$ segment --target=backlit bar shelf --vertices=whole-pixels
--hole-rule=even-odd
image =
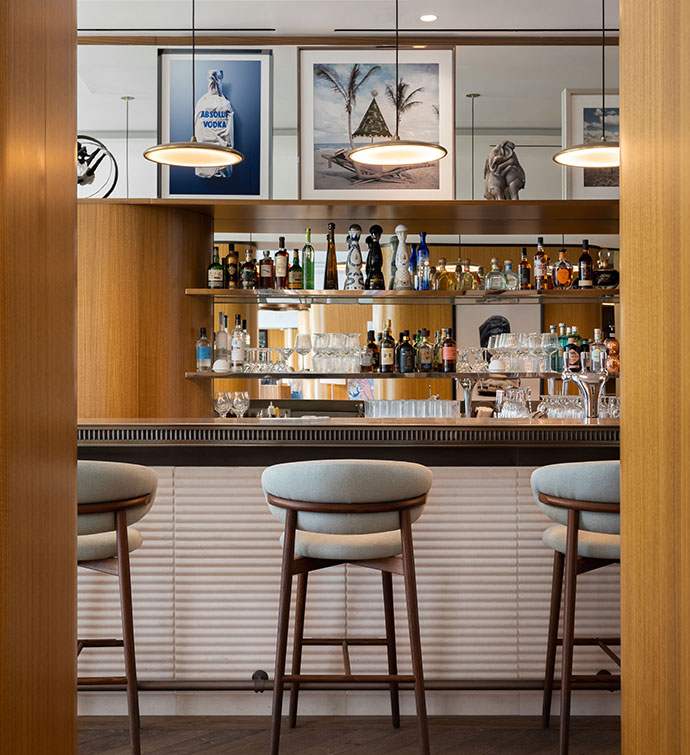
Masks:
[[[478,381],[493,379],[526,379],[530,378],[557,379],[562,377],[560,372],[527,373],[521,372],[504,373],[482,372],[423,372],[403,373],[397,372],[389,373],[369,372],[351,373],[278,372],[186,372],[185,377],[189,379],[233,379],[237,380],[250,379],[319,379],[323,380],[390,379],[467,379]],[[610,379],[620,376],[611,374]]]
[[[211,297],[215,303],[254,303],[278,306],[288,304],[305,307],[314,304],[352,304],[373,305],[418,303],[444,305],[467,304],[497,304],[594,303],[616,304],[620,302],[619,290],[595,289],[591,290],[505,291],[435,291],[389,290],[356,291],[350,290],[322,290],[224,289],[189,288],[184,291],[189,296]]]

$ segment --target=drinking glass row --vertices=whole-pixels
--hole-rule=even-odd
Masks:
[[[487,348],[491,355],[491,359],[488,366],[489,372],[529,372],[534,373],[551,371],[552,355],[559,350],[558,334],[552,333],[502,333],[490,336]]]
[[[248,392],[244,391],[237,391],[235,392],[216,392],[214,399],[214,407],[220,418],[226,418],[230,410],[237,418],[242,418],[250,406],[250,400]]]

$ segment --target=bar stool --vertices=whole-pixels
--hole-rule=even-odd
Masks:
[[[119,583],[123,639],[78,639],[77,656],[84,648],[103,647],[124,647],[126,677],[86,677],[77,679],[81,685],[115,685],[126,684],[128,705],[131,749],[134,755],[140,755],[140,726],[133,625],[129,552],[141,547],[143,539],[139,531],[129,525],[139,521],[149,510],[153,502],[157,486],[157,475],[153,470],[140,465],[95,461],[78,461],[78,541],[77,550],[78,566],[119,577]]]
[[[365,683],[385,682],[389,684],[393,727],[400,726],[398,688],[400,682],[413,682],[416,702],[420,753],[429,755],[429,741],[424,686],[411,525],[419,518],[432,482],[432,473],[425,467],[414,463],[364,460],[325,460],[281,464],[270,467],[262,474],[262,484],[271,513],[285,525],[282,541],[283,550],[270,753],[278,755],[284,684],[290,683],[289,724],[295,727],[300,683],[337,682]],[[303,637],[308,575],[312,571],[343,563],[356,565],[381,571],[386,634],[385,638],[307,638]],[[404,576],[413,675],[398,675],[393,604],[392,573]],[[301,675],[302,647],[315,645],[342,645],[345,669],[345,675]],[[387,647],[388,675],[364,675],[351,673],[348,649],[350,645],[378,645]],[[292,579],[296,574],[298,580],[292,663],[292,673],[285,675]]]
[[[559,749],[560,755],[568,754],[571,693],[573,681],[601,685],[601,689],[620,690],[620,675],[601,674],[592,676],[576,676],[572,674],[573,650],[574,645],[597,645],[620,667],[620,658],[608,647],[620,645],[620,637],[581,638],[574,635],[577,576],[620,561],[620,465],[618,461],[553,464],[537,469],[531,475],[531,485],[534,496],[542,511],[556,523],[543,533],[543,543],[554,550],[554,559],[543,702],[542,721],[544,729],[549,727],[557,645],[563,645],[562,659]],[[565,577],[564,625],[562,638],[558,637],[564,570]]]

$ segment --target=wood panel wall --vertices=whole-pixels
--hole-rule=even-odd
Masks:
[[[183,373],[195,369],[195,344],[203,325],[212,340],[213,309],[203,297],[184,296],[185,287],[205,286],[207,268],[212,256],[213,220],[205,214],[182,208],[99,203],[79,205],[78,250],[78,375],[78,408],[80,417],[120,418],[191,417],[210,416],[212,410],[211,381],[186,381]]]
[[[0,144],[3,148],[0,163],[0,436],[0,752],[15,755],[71,755],[76,752],[76,442],[75,340],[76,278],[76,186],[75,163],[76,105],[76,9],[74,0],[27,0],[0,5]]]
[[[622,425],[621,429],[622,503],[623,752],[627,755],[670,755],[690,752],[690,523],[690,359],[682,338],[690,324],[690,279],[682,269],[690,250],[690,81],[690,8],[686,0],[623,0],[621,18],[622,172],[621,177],[622,311]],[[652,255],[656,261],[652,278],[643,273]]]

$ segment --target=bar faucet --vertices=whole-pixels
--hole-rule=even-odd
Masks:
[[[562,394],[567,395],[567,386],[569,382],[575,383],[579,390],[583,402],[584,412],[584,417],[588,419],[596,419],[599,415],[599,399],[609,376],[603,361],[593,364],[589,353],[580,354],[581,371],[573,372],[565,360],[562,375]]]

